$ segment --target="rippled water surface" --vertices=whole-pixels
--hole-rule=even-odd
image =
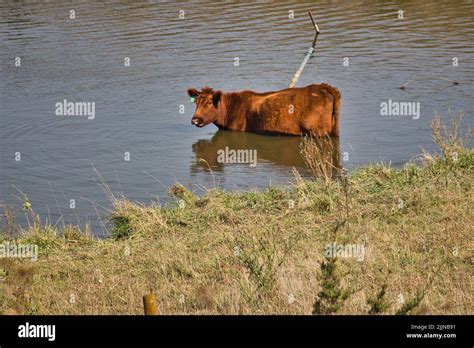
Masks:
[[[425,149],[433,150],[429,123],[437,110],[446,121],[449,108],[454,113],[464,110],[466,124],[472,124],[474,81],[474,3],[470,1],[260,1],[112,2],[78,1],[74,2],[0,1],[0,147],[0,201],[21,209],[22,192],[28,196],[36,212],[54,222],[91,223],[96,234],[105,234],[98,217],[105,217],[110,204],[100,184],[102,178],[113,190],[137,201],[166,200],[166,188],[178,180],[199,192],[206,187],[220,186],[229,189],[245,189],[292,181],[292,167],[304,169],[299,153],[299,139],[217,131],[213,125],[198,130],[189,123],[194,110],[186,93],[187,88],[208,86],[226,91],[253,89],[261,92],[286,88],[314,37],[306,11],[312,10],[321,30],[315,55],[306,68],[297,85],[326,82],[339,88],[342,96],[340,151],[343,165],[350,169],[367,163],[383,161],[401,166]],[[258,165],[221,165],[215,160],[216,149],[224,147],[258,149]],[[55,103],[63,100],[96,102],[95,118],[55,116]],[[380,116],[380,103],[388,100],[420,102],[421,117]],[[124,66],[124,57],[130,57],[130,67]],[[405,91],[397,88],[411,79]],[[76,19],[69,19],[70,10],[75,10]],[[15,57],[21,57],[21,66],[15,66]],[[130,161],[124,161],[124,152],[130,153]],[[15,153],[21,153],[21,161],[15,161]],[[403,19],[398,19],[398,10],[403,10]],[[445,79],[459,81],[457,87]],[[71,199],[75,199],[75,209],[70,208]],[[350,66],[342,65],[346,56]],[[180,10],[184,11],[184,19],[179,18]],[[453,58],[457,58],[458,66],[453,66]],[[184,105],[184,114],[180,114],[180,105]],[[290,11],[294,11],[294,19],[289,18]],[[238,56],[239,66],[233,65]]]

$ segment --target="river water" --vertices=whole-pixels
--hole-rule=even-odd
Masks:
[[[312,10],[321,31],[314,56],[307,65],[297,86],[326,82],[338,88],[342,95],[340,150],[342,165],[348,169],[381,161],[400,167],[425,149],[429,151],[435,148],[431,140],[430,122],[437,111],[445,121],[461,110],[465,112],[465,124],[472,124],[474,85],[474,2],[459,0],[423,1],[148,1],[75,1],[71,2],[3,0],[0,4],[0,201],[20,212],[25,193],[37,214],[53,223],[91,224],[95,235],[106,234],[99,220],[105,220],[110,203],[100,184],[103,179],[113,192],[141,202],[166,201],[168,187],[178,181],[199,193],[212,186],[241,190],[291,182],[293,166],[304,173],[298,138],[274,137],[219,131],[212,125],[199,129],[190,124],[194,108],[186,93],[187,88],[208,86],[225,91],[251,89],[262,92],[286,88],[313,39],[313,28],[306,11]],[[226,147],[238,149],[257,149],[258,165],[216,163],[216,150]],[[95,102],[95,117],[56,115],[56,103],[65,101]],[[414,102],[410,115],[386,115],[380,110],[383,102]],[[397,88],[410,81],[404,90]]]

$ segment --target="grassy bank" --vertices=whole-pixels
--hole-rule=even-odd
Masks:
[[[199,197],[178,184],[169,191],[177,200],[166,206],[145,206],[121,198],[113,198],[114,208],[111,218],[113,236],[103,241],[73,227],[57,229],[34,221],[14,239],[4,232],[0,239],[39,246],[39,257],[36,262],[0,257],[0,312],[30,314],[143,314],[142,295],[152,292],[157,295],[159,311],[164,314],[199,313],[233,314],[277,313],[286,314],[336,313],[353,314],[381,313],[394,314],[427,313],[472,314],[474,308],[472,274],[474,259],[473,217],[474,153],[455,133],[444,134],[434,121],[434,137],[441,149],[441,155],[424,155],[419,162],[397,170],[385,165],[371,165],[334,180],[303,180],[297,176],[292,187],[272,187],[262,192],[232,193],[214,189]],[[327,258],[324,252],[327,245],[334,242],[339,246],[355,245],[364,248],[364,256]]]

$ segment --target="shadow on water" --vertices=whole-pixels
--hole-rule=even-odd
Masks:
[[[305,161],[301,153],[301,149],[303,138],[295,136],[267,136],[250,133],[219,130],[213,135],[211,139],[201,139],[197,141],[191,146],[196,159],[191,164],[191,173],[194,174],[203,170],[207,172],[211,169],[215,172],[224,172],[226,165],[232,165],[223,163],[219,159],[219,151],[225,151],[226,147],[230,150],[256,150],[258,164],[267,163],[276,166],[282,166],[290,169],[294,167],[303,174],[309,174]],[[332,146],[327,146],[327,142],[318,142],[321,152],[326,154],[324,157],[329,159],[336,168],[340,168],[339,138],[328,138]]]

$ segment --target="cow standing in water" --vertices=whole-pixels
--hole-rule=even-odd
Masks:
[[[313,84],[302,88],[290,88],[273,92],[259,93],[252,91],[232,92],[226,93],[206,87],[199,91],[195,89],[189,89],[188,94],[196,102],[196,110],[191,122],[194,126],[201,127],[213,123],[220,129],[240,131],[245,131],[262,134],[279,135],[300,135],[311,134],[317,136],[323,136],[330,135],[339,137],[340,94],[338,90],[326,84]]]

